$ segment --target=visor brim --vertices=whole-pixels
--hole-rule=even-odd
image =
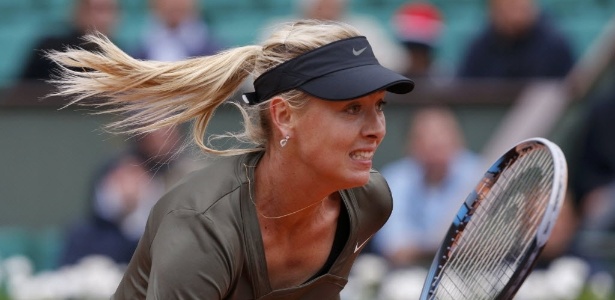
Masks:
[[[365,65],[338,71],[310,80],[297,88],[320,99],[336,101],[347,100],[359,98],[380,90],[385,90],[397,94],[405,94],[411,92],[414,87],[414,82],[406,77],[399,74],[380,65]]]

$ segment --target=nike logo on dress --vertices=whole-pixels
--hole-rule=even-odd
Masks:
[[[357,242],[356,246],[355,244],[354,253],[355,253],[359,251],[371,238],[374,235],[372,235],[365,240],[365,241],[360,244]],[[365,49],[364,47],[363,51]]]
[[[355,50],[353,47],[353,53],[355,56],[359,56],[367,47],[365,47],[359,50]]]

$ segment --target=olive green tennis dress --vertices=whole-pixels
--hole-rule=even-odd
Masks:
[[[255,166],[263,153],[254,153],[218,159],[203,169],[192,174],[163,197],[152,210],[144,233],[113,299],[203,299],[207,300],[226,299],[339,299],[339,294],[345,285],[352,265],[361,249],[377,230],[381,228],[388,218],[392,209],[392,198],[387,184],[379,173],[372,171],[370,182],[362,187],[340,191],[344,207],[340,216],[334,245],[328,262],[319,273],[305,283],[295,287],[272,291],[269,283],[264,249],[254,204],[250,201],[248,177],[252,180],[254,169],[245,166]]]

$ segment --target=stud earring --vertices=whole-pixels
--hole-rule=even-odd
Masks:
[[[281,147],[285,147],[290,137],[289,135],[286,135],[285,138],[281,139],[280,142],[279,141]]]

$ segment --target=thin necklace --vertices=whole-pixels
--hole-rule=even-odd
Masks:
[[[251,183],[250,177],[248,173],[248,167],[245,163],[244,166],[246,170],[246,176],[248,181],[249,197],[255,208],[255,209],[260,216],[266,219],[279,219],[287,217],[295,214],[314,206],[320,203],[322,204],[327,197],[324,198],[307,206],[293,212],[278,216],[267,216],[258,210],[258,208],[254,200],[253,201]]]

